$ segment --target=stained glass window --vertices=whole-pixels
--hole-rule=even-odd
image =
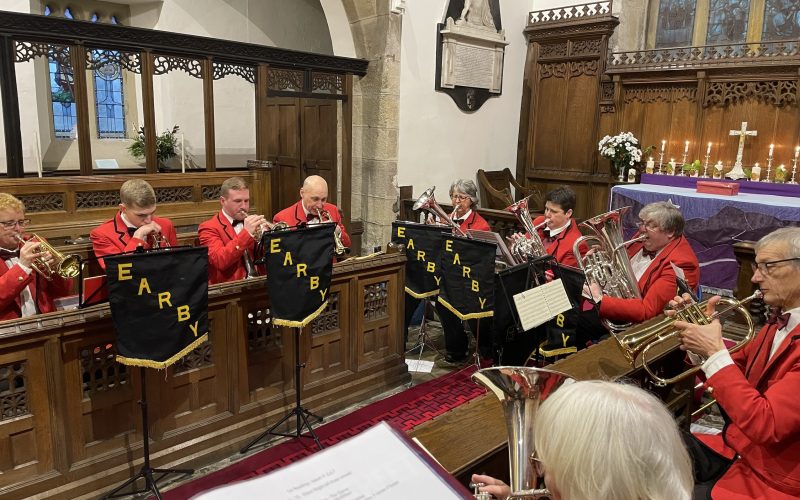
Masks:
[[[762,36],[762,40],[792,40],[800,38],[800,3],[796,0],[766,0]]]
[[[661,0],[659,5],[658,20],[658,26],[656,36],[656,47],[670,47],[687,46],[691,45],[693,32],[696,6],[696,0]]]
[[[120,64],[113,62],[109,62],[94,71],[95,99],[98,136],[100,139],[109,138],[125,138],[124,102],[122,73]]]
[[[711,0],[709,7],[709,17],[706,44],[741,43],[746,41],[747,28],[749,16],[750,0]]]
[[[52,51],[48,57],[50,78],[51,96],[55,137],[61,139],[75,139],[76,108],[73,90],[73,73],[69,61]]]

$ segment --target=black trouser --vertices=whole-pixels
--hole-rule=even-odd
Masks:
[[[682,432],[682,437],[693,463],[695,484],[693,496],[693,500],[711,500],[711,489],[734,462],[720,455],[696,438],[691,434],[687,432]]]

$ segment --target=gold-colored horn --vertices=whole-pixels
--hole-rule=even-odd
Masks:
[[[748,332],[741,341],[728,350],[732,353],[738,351],[754,337],[755,331],[754,323],[750,314],[745,305],[750,301],[764,295],[758,290],[754,294],[739,301],[734,299],[724,298],[720,299],[719,305],[727,306],[709,317],[703,312],[709,301],[691,304],[675,312],[675,316],[662,315],[628,329],[620,334],[613,334],[623,353],[633,365],[637,358],[641,357],[642,366],[652,378],[658,386],[666,386],[693,375],[700,369],[699,365],[688,369],[671,378],[663,378],[656,374],[648,364],[648,352],[656,346],[675,339],[679,335],[679,331],[674,328],[674,322],[678,320],[701,325],[708,324],[716,318],[732,310],[740,315],[747,327]]]
[[[549,219],[546,219],[538,225],[534,225],[529,210],[528,204],[529,200],[533,194],[503,209],[515,215],[523,227],[530,236],[529,238],[520,238],[512,242],[509,250],[517,263],[526,262],[529,256],[536,257],[541,257],[547,254],[544,244],[538,234],[538,229],[547,223]]]
[[[428,211],[437,216],[448,225],[452,227],[453,233],[462,236],[468,236],[461,229],[438,204],[435,199],[434,195],[435,185],[425,191],[417,200],[412,207],[415,210],[423,209]]]
[[[588,219],[580,225],[593,233],[579,238],[573,244],[573,251],[577,259],[579,266],[585,275],[587,283],[597,283],[606,295],[620,298],[641,298],[637,280],[631,266],[630,259],[627,254],[626,247],[632,243],[646,239],[646,235],[641,235],[628,241],[624,240],[622,225],[623,216],[632,207],[624,207]],[[603,319],[603,324],[612,332],[619,332],[628,328],[631,324],[619,324]],[[580,247],[588,241],[594,241],[600,248],[586,255],[581,254]]]
[[[504,411],[508,434],[510,485],[512,493],[509,498],[539,498],[552,496],[548,489],[537,489],[538,479],[531,458],[534,452],[533,423],[540,404],[551,394],[565,383],[575,381],[568,376],[555,371],[530,367],[503,366],[482,369],[474,373],[471,377],[473,381],[489,389],[500,401]]]
[[[73,278],[80,275],[80,257],[77,255],[65,255],[58,251],[44,239],[35,234],[30,235],[30,239],[26,240],[20,235],[16,233],[16,238],[23,244],[31,240],[35,240],[39,243],[38,248],[38,253],[49,253],[53,260],[50,264],[40,257],[36,257],[31,263],[32,268],[48,280],[52,280],[55,275],[65,278]]]

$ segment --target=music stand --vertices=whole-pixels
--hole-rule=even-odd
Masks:
[[[146,372],[145,367],[140,367],[141,389],[141,399],[137,402],[140,406],[142,415],[143,443],[143,453],[144,459],[142,467],[135,476],[129,479],[119,486],[101,498],[104,499],[118,498],[137,495],[143,493],[152,492],[157,499],[161,500],[162,497],[158,488],[157,482],[168,474],[175,474],[190,475],[194,473],[194,469],[175,469],[153,468],[150,465],[149,436],[149,425],[147,407]],[[118,494],[122,490],[130,485],[134,485],[138,479],[144,479],[145,483],[145,488],[130,492]],[[156,479],[153,474],[161,474]]]
[[[301,370],[306,364],[300,362],[300,340],[301,328],[295,328],[296,334],[294,337],[295,367],[295,407],[282,418],[253,440],[240,450],[243,455],[264,438],[270,435],[299,438],[301,437],[313,439],[321,451],[324,448],[309,422],[309,417],[315,418],[319,424],[323,422],[323,418],[310,412],[301,405]],[[290,433],[276,432],[275,430],[290,419],[292,416],[296,416],[296,429],[294,434]],[[308,428],[308,435],[303,435],[303,428]]]
[[[417,337],[416,343],[412,348],[405,351],[405,354],[409,354],[419,348],[418,361],[420,361],[425,347],[428,347],[435,351],[437,355],[441,355],[441,353],[435,345],[427,331],[427,309],[430,299],[426,297],[420,300],[423,305],[423,313]],[[413,382],[409,383],[410,388]]]

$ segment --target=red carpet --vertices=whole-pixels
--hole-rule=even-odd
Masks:
[[[381,421],[388,421],[407,431],[485,393],[485,389],[472,382],[469,377],[475,370],[474,366],[429,381],[374,403],[327,424],[315,428],[315,432],[324,446],[329,446],[355,435]],[[247,479],[264,474],[314,453],[318,449],[311,438],[292,439],[262,451],[230,466],[187,483],[162,494],[166,500],[185,499],[206,490],[225,484]]]

